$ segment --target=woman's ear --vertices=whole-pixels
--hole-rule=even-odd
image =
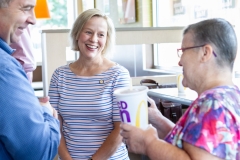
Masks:
[[[213,49],[211,45],[207,44],[204,46],[203,47],[203,53],[201,58],[202,62],[206,62],[212,58],[210,57],[213,57],[214,56],[213,51]]]

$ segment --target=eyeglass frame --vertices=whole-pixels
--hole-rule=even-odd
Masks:
[[[181,48],[177,49],[177,54],[180,59],[182,55],[179,54],[180,49],[182,52],[182,53],[186,50],[196,48],[205,46],[206,44],[202,45],[189,47],[183,48]],[[213,54],[216,58],[218,56],[216,54],[213,50]]]

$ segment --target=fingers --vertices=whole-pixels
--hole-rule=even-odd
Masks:
[[[132,125],[127,123],[121,122],[120,127],[123,131],[129,131],[133,128],[131,127],[135,127]]]
[[[57,111],[53,108],[53,118],[54,116],[57,120],[58,119],[58,115]]]
[[[154,100],[149,97],[147,97],[147,102],[148,100],[151,104],[154,103],[155,103]]]
[[[38,98],[40,103],[40,105],[41,105],[48,108],[52,114],[52,116],[58,119],[58,115],[56,110],[53,108],[49,102],[49,98],[50,100],[49,96],[44,97]]]
[[[151,125],[153,124],[149,124],[147,128],[147,130],[153,129],[153,130],[157,132],[156,128]]]
[[[125,144],[127,149],[129,150],[129,147],[127,143],[127,139],[123,138],[122,142]]]
[[[39,102],[44,103],[48,102],[50,98],[48,97],[50,96],[46,96],[46,97],[37,98],[39,99]]]
[[[153,127],[152,124],[149,124],[147,128],[147,129]]]
[[[49,103],[49,101],[46,101],[45,97],[43,99],[45,100],[40,101],[40,105],[49,109],[50,111],[52,116],[54,116],[54,111],[53,110],[54,108],[51,106],[51,104]],[[43,103],[42,101],[44,101]],[[46,101],[46,102],[45,101]]]
[[[148,97],[147,100],[151,105],[149,106],[152,108],[157,108],[156,105],[155,101],[152,99]]]
[[[121,130],[120,133],[120,134],[123,138],[123,139],[124,144],[126,140],[129,136],[129,132],[133,129],[131,128],[135,127],[130,124],[124,123],[122,122],[120,125]]]

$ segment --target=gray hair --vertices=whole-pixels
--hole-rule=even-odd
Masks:
[[[8,7],[9,3],[14,0],[0,0],[0,8],[4,8]]]
[[[231,68],[229,69],[233,69],[234,61],[236,57],[237,51],[237,38],[234,30],[231,24],[227,21],[221,18],[215,18],[206,20],[193,24],[189,25],[184,31],[184,34],[191,32],[193,35],[195,45],[199,45],[210,44],[213,48],[217,56],[216,58],[218,66],[227,66]]]
[[[102,55],[106,55],[107,53],[111,53],[112,50],[115,44],[115,29],[112,20],[107,16],[103,14],[100,10],[96,9],[90,9],[81,13],[75,21],[72,29],[70,33],[70,38],[72,42],[72,49],[75,51],[79,51],[78,43],[77,40],[84,26],[88,20],[95,16],[97,17],[101,17],[105,19],[107,23],[108,28],[107,33],[107,37],[105,46],[102,52]]]

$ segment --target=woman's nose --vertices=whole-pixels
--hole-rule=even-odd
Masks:
[[[92,34],[91,38],[89,39],[93,42],[97,42],[98,37],[97,36],[96,34]]]

